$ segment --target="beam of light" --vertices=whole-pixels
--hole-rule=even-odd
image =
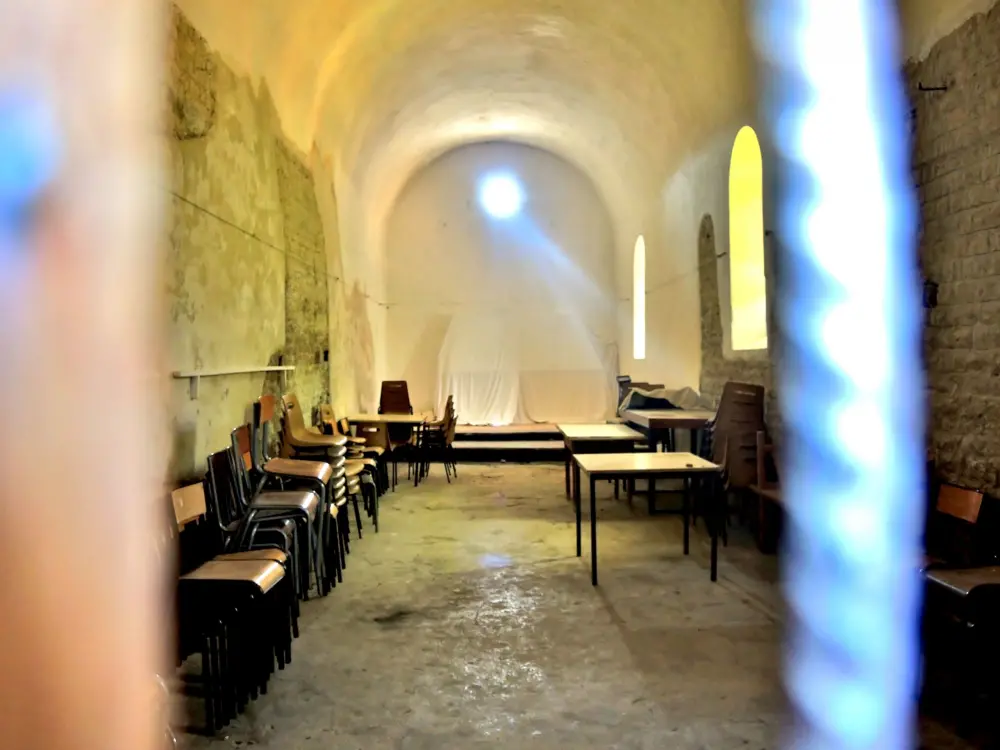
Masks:
[[[524,202],[524,193],[520,184],[514,176],[506,173],[495,173],[486,176],[479,185],[479,202],[485,212],[494,219],[505,220],[513,218],[520,213]]]
[[[915,240],[915,208],[909,164],[905,99],[897,61],[895,10],[892,0],[759,0],[755,34],[763,65],[765,114],[776,153],[780,187],[777,222],[781,251],[778,304],[782,340],[778,370],[784,424],[783,481],[788,517],[784,577],[791,618],[784,674],[797,721],[788,736],[787,747],[832,750],[900,750],[914,747],[920,585],[917,571],[923,495],[923,388]]]

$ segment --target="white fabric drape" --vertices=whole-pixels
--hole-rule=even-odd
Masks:
[[[448,395],[453,395],[462,423],[498,425],[544,422],[602,421],[613,408],[612,392],[616,358],[614,347],[603,344],[569,314],[520,316],[509,311],[493,313],[479,311],[453,314],[442,343],[439,356],[437,405],[440,410]]]

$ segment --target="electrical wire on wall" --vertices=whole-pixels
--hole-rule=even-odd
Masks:
[[[791,614],[784,675],[796,719],[785,746],[796,748],[908,750],[914,746],[919,583],[916,563],[923,515],[923,382],[920,358],[920,306],[915,243],[916,209],[908,163],[907,109],[898,61],[895,4],[889,0],[758,0],[755,33],[763,65],[765,114],[778,160],[779,195],[777,232],[781,245],[778,267],[779,379],[785,428],[783,482],[788,520],[785,588]]]

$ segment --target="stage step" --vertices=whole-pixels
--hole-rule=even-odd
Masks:
[[[554,440],[465,440],[453,442],[454,450],[483,450],[500,451],[507,450],[554,451],[559,452],[563,450],[563,442]]]
[[[504,439],[456,440],[453,444],[456,460],[460,463],[498,463],[502,462],[515,463],[550,462],[562,462],[564,446],[561,439],[537,440],[512,439],[508,437]]]
[[[512,425],[499,427],[485,426],[461,425],[457,426],[455,440],[462,442],[493,442],[516,441],[540,442],[553,440],[562,445],[562,439],[561,434],[555,426],[550,424],[529,424],[527,425]]]

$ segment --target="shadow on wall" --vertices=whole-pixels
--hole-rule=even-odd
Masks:
[[[358,404],[362,410],[370,408],[374,403],[375,388],[374,379],[374,344],[372,328],[367,309],[367,298],[359,283],[356,280],[348,297],[347,304],[348,317],[351,322],[351,339]]]

